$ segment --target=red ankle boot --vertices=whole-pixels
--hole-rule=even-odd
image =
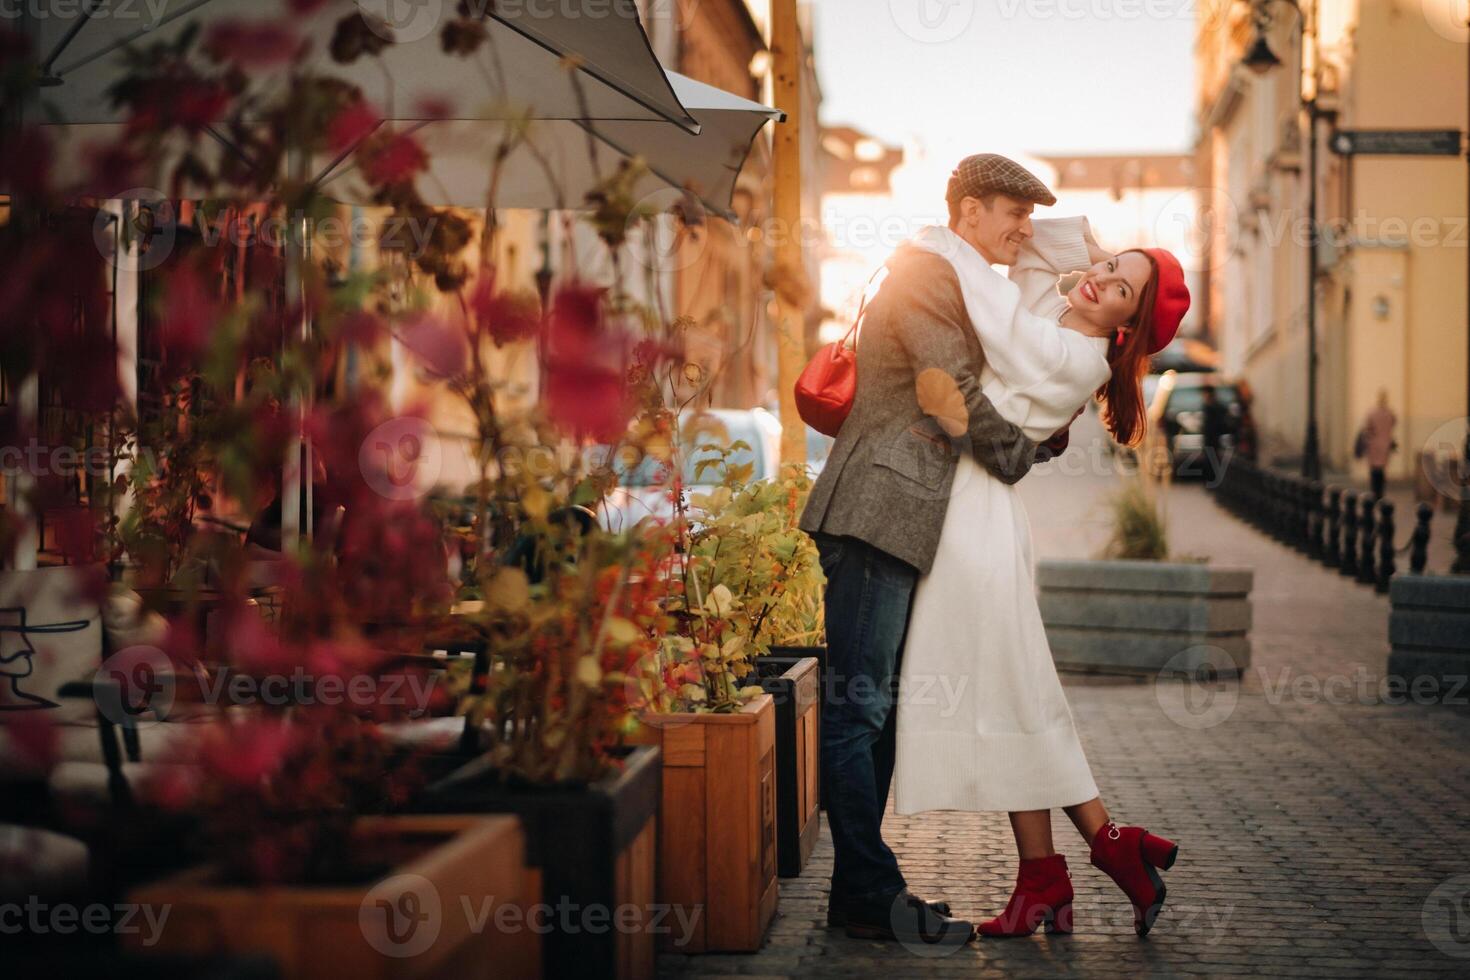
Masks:
[[[1166,887],[1156,869],[1169,869],[1177,858],[1178,846],[1173,842],[1149,833],[1143,827],[1119,827],[1110,821],[1095,836],[1091,846],[1091,863],[1109,875],[1127,895],[1133,907],[1135,931],[1140,936],[1147,934],[1156,919],[1166,895]]]
[[[1000,915],[979,925],[976,930],[981,936],[998,937],[1028,936],[1032,934],[1039,924],[1045,923],[1047,933],[1071,933],[1073,890],[1064,855],[1055,854],[1044,858],[1021,860],[1015,889],[1006,907]]]

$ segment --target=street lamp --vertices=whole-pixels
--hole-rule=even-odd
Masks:
[[[1459,511],[1454,532],[1455,559],[1451,567],[1452,572],[1458,574],[1470,574],[1470,485],[1466,485],[1470,477],[1470,354],[1467,354],[1467,429],[1458,483],[1460,491]],[[1467,175],[1467,201],[1470,201],[1470,119],[1467,119],[1467,140],[1466,153]],[[1470,343],[1470,259],[1467,259],[1467,343]],[[1470,32],[1470,10],[1467,10],[1466,28]],[[1470,52],[1467,52],[1467,75],[1470,75]]]
[[[1309,211],[1306,274],[1307,361],[1307,417],[1301,470],[1304,478],[1311,480],[1321,479],[1321,469],[1317,419],[1317,388],[1316,257],[1318,238],[1317,215],[1317,148],[1316,125],[1318,118],[1332,114],[1318,109],[1314,84],[1311,99],[1301,96],[1299,79],[1298,98],[1308,117],[1308,155]],[[1242,59],[1241,64],[1259,77],[1283,64],[1269,45],[1268,34],[1271,25],[1270,4],[1276,2],[1288,4],[1297,12],[1298,47],[1304,65],[1305,61],[1305,13],[1298,0],[1253,0],[1252,12],[1256,35],[1255,40]]]

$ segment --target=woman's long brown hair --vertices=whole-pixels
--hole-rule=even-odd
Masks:
[[[1142,441],[1148,423],[1147,407],[1144,403],[1142,385],[1149,366],[1152,317],[1158,289],[1158,268],[1156,260],[1146,252],[1133,249],[1148,260],[1151,271],[1150,277],[1141,294],[1138,309],[1126,325],[1129,329],[1120,346],[1115,333],[1109,338],[1107,360],[1112,371],[1109,381],[1097,391],[1097,397],[1104,407],[1103,421],[1114,439],[1121,445],[1134,446]]]

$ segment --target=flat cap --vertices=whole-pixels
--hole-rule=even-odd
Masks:
[[[1017,199],[1049,206],[1056,203],[1055,195],[1033,174],[1016,162],[999,154],[983,153],[969,156],[962,160],[951,175],[947,195],[951,199],[967,196],[979,197],[986,193],[1000,193]]]

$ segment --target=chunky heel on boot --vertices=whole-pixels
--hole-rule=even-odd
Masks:
[[[1064,855],[1054,854],[1044,858],[1021,860],[1015,888],[1004,910],[998,916],[977,925],[979,936],[995,938],[1029,936],[1043,923],[1048,933],[1070,933],[1072,929],[1071,905],[1074,895]]]
[[[1072,902],[1067,903],[1056,906],[1044,920],[1045,932],[1049,934],[1071,934],[1073,929]]]
[[[1144,831],[1141,840],[1141,847],[1143,859],[1156,868],[1164,870],[1171,868],[1177,858],[1178,850],[1178,845],[1169,840]]]
[[[1109,821],[1094,837],[1091,849],[1091,863],[1110,876],[1128,897],[1133,908],[1135,932],[1140,936],[1146,935],[1152,928],[1165,900],[1167,889],[1157,869],[1171,867],[1177,855],[1177,845],[1167,839],[1150,834],[1144,828],[1133,826],[1121,828]]]

